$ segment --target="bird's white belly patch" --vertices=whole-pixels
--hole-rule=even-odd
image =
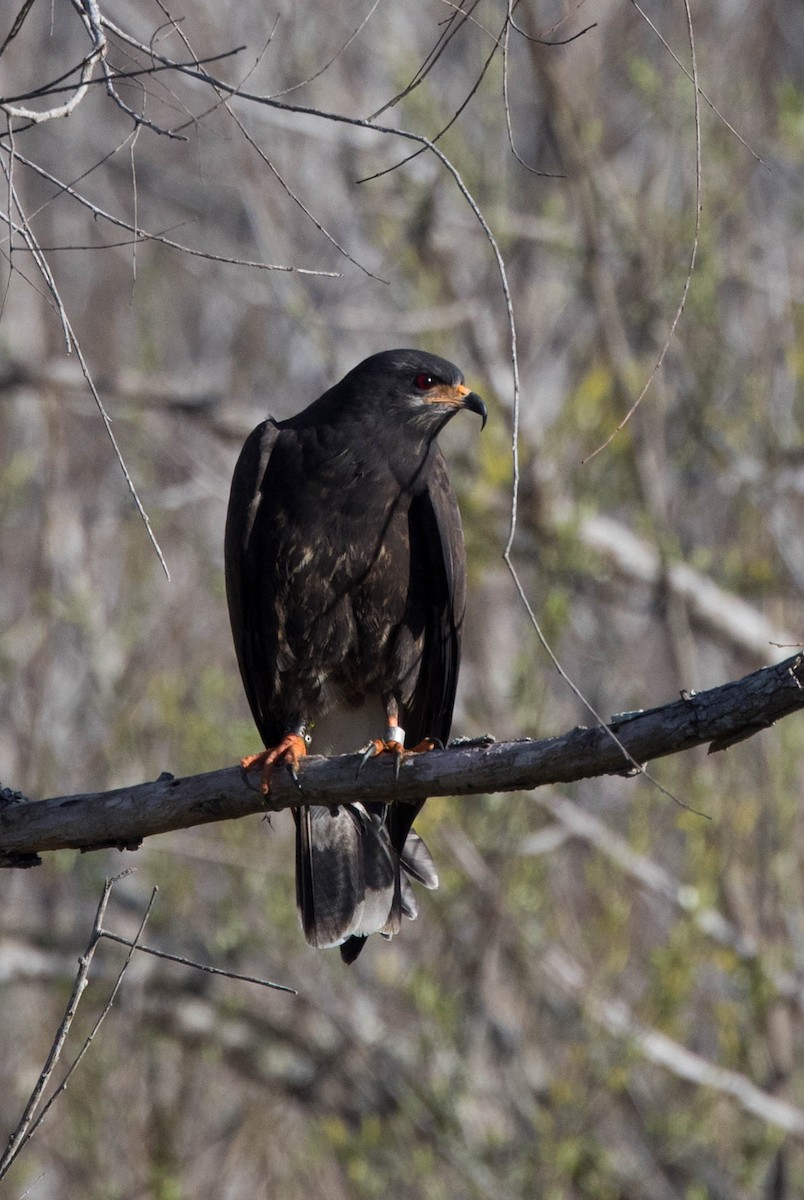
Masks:
[[[355,753],[366,745],[371,739],[386,737],[387,719],[381,696],[379,691],[367,695],[360,707],[349,707],[338,703],[324,716],[315,720],[310,748],[310,753],[327,755]]]

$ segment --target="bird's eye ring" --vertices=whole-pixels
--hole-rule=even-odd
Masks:
[[[437,380],[431,375],[424,372],[417,374],[414,380],[415,387],[420,391],[426,391],[430,390],[436,386]]]

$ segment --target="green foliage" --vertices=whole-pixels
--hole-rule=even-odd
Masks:
[[[225,672],[215,665],[201,669],[196,679],[187,679],[172,672],[155,673],[149,682],[144,702],[145,708],[162,737],[167,738],[170,750],[169,760],[176,765],[176,774],[190,774],[215,768],[231,760],[234,747],[242,747],[244,755],[258,739],[250,720],[242,719],[221,720],[221,714],[234,707],[234,701],[239,698],[240,682],[231,671]]]
[[[801,158],[802,136],[804,132],[804,91],[789,78],[779,80],[777,98],[779,126],[785,152],[800,162]]]

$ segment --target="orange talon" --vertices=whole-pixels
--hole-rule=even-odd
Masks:
[[[391,739],[387,740],[375,739],[371,743],[374,748],[373,754],[390,753],[400,755],[405,753],[404,745],[399,741]]]
[[[286,765],[295,784],[300,788],[298,770],[301,760],[307,753],[306,743],[299,734],[291,733],[286,735],[276,747],[240,759],[241,766],[246,772],[260,767],[262,771],[260,790],[265,795],[269,794],[272,774],[277,765],[282,764]]]
[[[442,743],[438,740],[429,738],[425,738],[418,744],[410,749],[407,753],[425,753],[437,748],[442,749],[444,748]]]
[[[390,753],[394,755],[394,779],[398,780],[402,760],[406,755],[426,752],[436,748],[440,743],[427,737],[415,747],[409,750],[405,749],[403,742],[390,738],[386,739],[372,739],[363,750],[357,770],[356,777],[358,779],[363,768],[369,759],[385,753]]]

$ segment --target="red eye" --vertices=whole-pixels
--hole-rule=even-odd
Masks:
[[[431,375],[423,372],[416,375],[414,380],[414,384],[417,389],[421,391],[425,391],[430,390],[436,386],[437,380]]]

